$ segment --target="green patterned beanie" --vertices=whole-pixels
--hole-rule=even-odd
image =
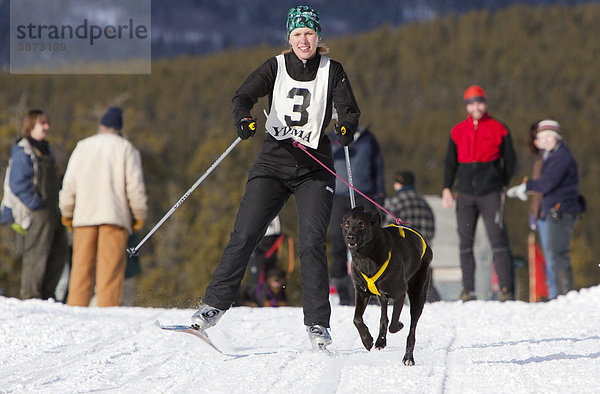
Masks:
[[[290,34],[294,29],[299,28],[305,27],[309,28],[313,30],[317,33],[318,37],[321,38],[321,28],[320,23],[319,12],[308,6],[299,6],[291,9],[288,13],[286,24],[287,38],[289,39]]]

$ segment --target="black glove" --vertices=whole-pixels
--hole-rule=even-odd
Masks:
[[[341,145],[346,146],[350,145],[354,140],[354,136],[351,134],[346,126],[342,124],[337,124],[335,127],[335,131],[337,135],[339,141]]]
[[[237,121],[236,124],[238,136],[243,140],[245,140],[255,135],[256,129],[256,119],[250,117],[246,117]]]

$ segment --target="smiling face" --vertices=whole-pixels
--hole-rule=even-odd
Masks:
[[[319,39],[317,33],[311,29],[306,27],[302,27],[293,30],[290,34],[289,39],[289,43],[297,57],[302,60],[308,60],[315,56],[318,46]]]
[[[487,105],[485,101],[476,100],[466,104],[466,110],[473,120],[477,120],[481,119],[486,112],[487,110]]]

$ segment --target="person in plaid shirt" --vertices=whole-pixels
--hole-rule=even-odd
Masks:
[[[435,223],[433,211],[427,202],[415,189],[415,178],[413,173],[409,171],[400,171],[396,173],[393,185],[395,191],[395,195],[385,199],[384,207],[394,215],[406,222],[409,222],[411,227],[415,229],[425,236],[431,244],[435,235]],[[442,300],[439,294],[433,283],[433,278],[430,274],[431,278],[430,286],[427,292],[427,302],[433,302]],[[383,221],[385,225],[396,224],[388,214]]]

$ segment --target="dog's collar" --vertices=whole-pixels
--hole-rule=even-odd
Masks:
[[[374,276],[370,278],[365,275],[365,274],[361,272],[362,277],[364,278],[367,284],[368,288],[370,292],[376,295],[381,295],[376,286],[375,283],[384,272],[386,269],[390,261],[391,257],[391,252],[390,250],[388,257],[388,258],[382,266]]]
[[[408,230],[418,235],[422,242],[422,250],[421,257],[422,259],[426,251],[427,245],[426,241],[425,240],[421,234],[413,229],[408,227],[391,224],[387,227],[394,227],[398,228],[399,231],[402,238],[405,238],[405,235],[404,230]]]

